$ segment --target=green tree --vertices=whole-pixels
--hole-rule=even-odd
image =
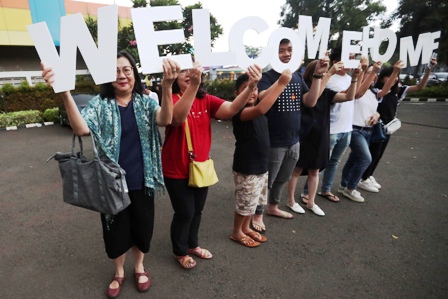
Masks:
[[[254,58],[258,57],[261,52],[261,47],[257,47],[249,46],[245,45],[244,47],[245,47],[246,54],[250,57]]]
[[[387,27],[395,21],[400,19],[399,30],[397,33],[398,38],[409,36],[412,36],[415,45],[418,39],[419,34],[430,32],[441,31],[441,35],[439,40],[438,59],[438,63],[447,63],[448,57],[448,3],[444,0],[399,0],[397,8],[392,14],[391,17],[384,21],[382,25]]]
[[[313,22],[317,23],[320,17],[331,18],[330,37],[332,41],[332,47],[340,46],[343,40],[337,37],[345,30],[356,31],[360,31],[362,27],[366,26],[375,21],[382,16],[386,9],[379,0],[328,0],[321,1],[309,0],[286,0],[286,2],[282,7],[280,15],[281,19],[277,22],[282,26],[292,28],[297,28],[299,15],[313,16]]]

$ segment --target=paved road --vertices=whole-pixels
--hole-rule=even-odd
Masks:
[[[190,271],[181,270],[170,251],[169,228],[172,211],[167,195],[157,199],[155,229],[151,251],[147,256],[146,265],[152,278],[153,286],[147,294],[138,294],[132,282],[132,259],[127,260],[126,268],[128,275],[121,298],[448,298],[448,183],[448,103],[403,103],[399,109],[399,116],[405,124],[394,136],[375,176],[383,187],[379,194],[364,194],[367,202],[360,204],[343,199],[337,204],[318,198],[317,202],[327,215],[321,218],[309,213],[297,215],[291,221],[266,216],[268,242],[255,249],[245,248],[229,240],[233,217],[233,183],[231,175],[231,162],[234,142],[230,122],[213,123],[214,140],[212,153],[220,180],[219,184],[211,188],[204,213],[201,231],[201,245],[211,250],[215,257],[209,261],[198,261],[197,267]],[[99,217],[96,213],[63,204],[61,197],[61,183],[56,162],[45,163],[45,159],[57,151],[69,151],[71,130],[55,126],[0,132],[0,298],[102,298],[113,272],[112,265],[104,253]]]

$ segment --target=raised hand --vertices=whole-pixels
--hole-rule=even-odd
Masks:
[[[192,84],[196,86],[199,86],[201,82],[201,78],[203,70],[203,68],[199,62],[195,61],[193,64],[193,68],[189,70],[188,77],[189,75],[190,80],[190,84]]]
[[[352,78],[355,79],[359,76],[362,71],[362,66],[361,64],[356,68],[352,69]]]
[[[333,75],[338,72],[342,70],[343,68],[344,70],[344,65],[342,61],[339,61],[339,62],[332,64],[334,65],[330,68],[329,73],[331,75]]]
[[[282,73],[278,80],[278,83],[283,86],[286,86],[290,81],[292,77],[292,73],[290,69],[285,69]]]
[[[53,68],[45,68],[44,64],[41,61],[40,65],[42,70],[42,76],[45,81],[48,84],[46,85],[52,86],[52,85],[54,81],[54,73],[52,69]]]
[[[319,75],[323,74],[328,70],[329,64],[329,60],[328,56],[324,56],[323,58],[319,59],[319,61],[316,65],[315,67],[314,74],[318,74]]]
[[[178,63],[168,58],[164,58],[166,59],[163,59],[163,67],[164,75],[162,81],[162,85],[166,85],[170,87],[175,80],[178,76],[180,69],[180,67]]]
[[[365,72],[368,68],[369,64],[369,60],[368,57],[362,56],[360,60],[360,62],[362,70],[363,71]]]
[[[248,70],[249,82],[248,86],[252,89],[254,89],[257,85],[260,79],[261,79],[261,75],[262,71],[261,67],[255,64],[250,66],[249,66]]]
[[[372,72],[373,72],[377,73],[379,69],[381,69],[383,63],[382,61],[378,61],[373,64]]]
[[[404,66],[404,62],[402,60],[398,60],[394,65],[393,67],[395,71],[396,70],[400,71]]]

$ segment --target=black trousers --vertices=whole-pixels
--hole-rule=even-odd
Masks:
[[[386,135],[386,139],[382,142],[380,142],[370,143],[369,148],[372,158],[372,162],[362,175],[362,179],[365,180],[372,176],[378,164],[382,157],[389,142],[390,138],[391,135]]]
[[[171,225],[171,237],[173,252],[176,256],[182,256],[187,255],[187,250],[198,247],[198,233],[200,225],[202,212],[207,198],[208,188],[193,188],[188,186],[188,179],[175,179],[164,177],[165,185],[169,194],[174,213]]]
[[[109,258],[113,259],[117,258],[128,251],[131,247],[135,246],[144,253],[149,252],[151,239],[152,239],[154,224],[154,198],[146,193],[144,189],[142,190],[132,190],[128,192],[132,203],[124,210],[116,215],[107,223],[106,215],[101,214],[101,218],[103,230],[103,236],[106,252]]]

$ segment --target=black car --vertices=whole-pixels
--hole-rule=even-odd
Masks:
[[[72,96],[80,112],[85,108],[88,103],[95,95],[93,94],[73,94]],[[65,105],[63,105],[59,107],[59,112],[60,122],[62,126],[70,126],[69,120],[67,114],[65,107]]]

